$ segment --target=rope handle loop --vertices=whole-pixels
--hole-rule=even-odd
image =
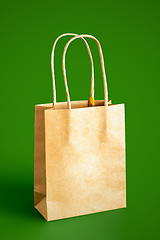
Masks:
[[[59,39],[65,36],[78,36],[78,34],[72,33],[65,33],[61,35],[55,40],[55,41],[53,45],[51,57],[51,66],[52,72],[53,88],[53,104],[55,107],[56,103],[56,88],[55,79],[54,62],[55,48],[57,43]],[[84,42],[87,48],[91,63],[92,74],[91,75],[91,89],[95,88],[94,87],[94,70],[93,59],[90,48],[87,42],[84,38],[80,36],[79,38],[81,38]],[[95,94],[92,92],[91,90],[92,94]],[[95,95],[91,96],[91,97],[95,97],[93,96]],[[68,85],[67,88],[68,90]]]
[[[107,106],[108,106],[108,94],[107,85],[105,69],[104,63],[104,59],[102,49],[100,43],[94,36],[86,34],[81,34],[83,35],[77,35],[69,40],[64,49],[63,56],[62,67],[63,65],[63,72],[65,87],[66,91],[67,99],[68,108],[71,109],[71,104],[69,91],[67,82],[66,69],[65,62],[65,58],[68,47],[69,47],[70,43],[79,38],[85,38],[83,37],[91,38],[96,41],[96,42],[98,46],[100,56],[102,72],[103,76],[104,90],[104,105]],[[90,103],[91,105],[94,104],[94,79],[91,83],[91,94]]]

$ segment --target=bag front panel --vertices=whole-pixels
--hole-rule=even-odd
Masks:
[[[45,140],[46,162],[46,184],[47,196],[46,194],[48,219],[51,220],[98,212],[108,210],[125,207],[126,205],[126,189],[125,166],[125,131],[124,108],[123,104],[111,105],[107,107],[103,106],[99,107],[83,108],[68,110],[45,110]]]

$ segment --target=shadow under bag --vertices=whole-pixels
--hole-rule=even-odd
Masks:
[[[47,221],[88,214],[109,210],[126,207],[126,186],[125,153],[125,115],[124,104],[119,104],[113,105],[108,99],[107,85],[102,50],[99,41],[94,37],[90,35],[64,34],[57,38],[53,46],[52,57],[53,95],[54,96],[53,103],[36,105],[35,108],[35,146],[34,169],[34,201],[35,207],[43,216]],[[92,70],[91,85],[91,95],[90,100],[80,101],[70,101],[70,96],[67,81],[65,65],[65,56],[67,49],[71,42],[79,38],[83,40],[87,48],[90,57]],[[63,72],[67,98],[67,102],[56,103],[56,95],[54,71],[54,52],[57,41],[62,37],[68,35],[74,35],[65,46],[63,56]],[[85,37],[94,39],[97,43],[100,55],[104,85],[104,100],[94,100],[94,71],[92,55],[88,44]]]

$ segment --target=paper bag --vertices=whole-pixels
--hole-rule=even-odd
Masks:
[[[54,74],[54,44],[52,55],[52,70],[53,78],[54,104],[41,104],[35,106],[35,150],[34,173],[35,208],[40,212],[47,221],[94,213],[99,212],[126,207],[126,187],[125,164],[125,127],[124,104],[120,104],[112,105],[108,99],[108,95],[103,56],[101,47],[99,41],[94,37],[90,35],[83,35],[77,36],[77,35],[69,41],[64,49],[63,60],[63,71],[67,97],[67,103],[56,103],[55,79]],[[94,100],[94,75],[92,71],[91,88],[91,96],[90,101],[77,101],[71,102],[67,82],[65,66],[65,54],[70,43],[75,39],[80,38],[84,40],[83,36],[92,38],[97,42],[100,53],[104,84],[104,96],[105,100]],[[86,44],[90,56],[93,72],[93,65],[92,56],[88,44]]]

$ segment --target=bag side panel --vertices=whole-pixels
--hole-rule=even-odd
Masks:
[[[35,106],[35,139],[34,158],[34,205],[37,210],[47,219],[47,215],[46,200],[46,176],[45,157],[45,127],[44,112],[45,110],[50,108],[51,107],[43,106]]]

